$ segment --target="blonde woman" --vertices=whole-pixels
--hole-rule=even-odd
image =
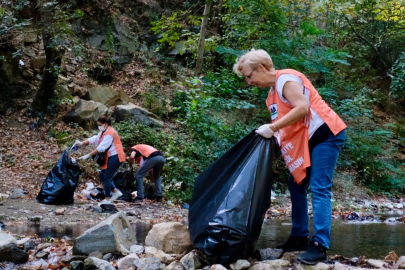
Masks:
[[[293,69],[275,70],[270,56],[266,51],[253,49],[237,59],[233,69],[237,75],[244,77],[248,84],[263,88],[270,87],[266,103],[271,115],[271,123],[260,126],[255,132],[266,138],[276,137],[278,141],[285,162],[290,172],[288,183],[292,204],[292,228],[288,241],[279,247],[286,251],[306,250],[297,259],[304,263],[311,264],[326,260],[326,252],[329,247],[332,216],[331,187],[336,164],[340,150],[344,143],[346,125],[341,119],[323,100],[315,88],[305,75]],[[309,222],[307,198],[307,189],[310,185],[312,196],[314,234],[309,240]]]

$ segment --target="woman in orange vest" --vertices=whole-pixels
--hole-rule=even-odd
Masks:
[[[332,216],[331,190],[333,177],[339,153],[344,143],[346,125],[341,119],[323,100],[312,84],[302,73],[291,69],[275,70],[271,57],[266,51],[253,49],[237,59],[233,69],[239,76],[243,76],[250,85],[254,85],[260,88],[271,87],[265,104],[271,113],[271,123],[260,126],[255,132],[266,138],[270,138],[274,135],[277,139],[285,162],[290,172],[288,183],[292,205],[292,228],[288,241],[279,247],[286,251],[293,251],[306,250],[297,259],[304,263],[313,264],[327,259],[326,252],[329,247]],[[312,195],[313,219],[314,234],[309,241],[309,222],[307,196],[307,187],[310,186]]]
[[[98,129],[100,130],[99,134],[92,137],[82,142],[76,140],[75,145],[79,147],[83,145],[97,145],[96,149],[89,153],[79,158],[83,160],[94,157],[97,153],[107,152],[107,158],[106,163],[102,166],[99,174],[99,178],[102,182],[104,186],[104,191],[106,198],[99,204],[110,204],[118,198],[122,196],[122,194],[114,185],[112,178],[118,170],[120,166],[125,160],[125,155],[119,135],[111,126],[111,119],[108,119],[104,116],[100,116],[97,121]]]
[[[152,170],[151,174],[155,183],[156,191],[156,202],[162,202],[162,194],[161,179],[160,175],[165,162],[165,160],[161,152],[151,146],[144,144],[139,144],[131,147],[131,154],[128,161],[131,168],[135,160],[140,167],[135,174],[135,176],[137,187],[137,196],[134,201],[138,203],[142,202],[144,198],[144,194],[143,179],[147,173]]]

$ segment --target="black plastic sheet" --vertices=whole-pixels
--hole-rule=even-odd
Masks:
[[[265,139],[253,131],[236,144],[219,159],[197,177],[195,181],[194,190],[189,212],[189,227],[191,239],[195,247],[204,252],[212,265],[217,263],[227,266],[239,259],[246,259],[252,254],[260,233],[265,214],[270,205],[272,181],[272,160],[279,155],[279,148],[275,138]]]
[[[37,197],[37,201],[44,204],[52,204],[56,205],[65,204],[72,204],[74,201],[73,196],[79,180],[80,172],[80,168],[77,162],[73,162],[69,155],[67,150],[65,150],[60,158],[57,163],[49,173],[46,178]]]

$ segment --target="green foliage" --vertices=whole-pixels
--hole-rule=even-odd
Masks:
[[[85,14],[84,15],[84,11],[80,9],[77,9],[74,11],[73,18],[77,19],[79,18],[83,18]]]
[[[403,52],[394,64],[391,70],[392,78],[390,88],[394,97],[397,98],[402,98],[405,94],[405,52]]]
[[[185,42],[187,43],[188,47],[192,46],[193,40],[197,39],[196,38],[195,33],[189,30],[194,27],[199,26],[201,18],[193,15],[186,11],[182,11],[178,12],[175,12],[169,16],[163,15],[158,21],[152,22],[151,30],[156,34],[160,36],[159,42],[164,46],[165,46],[169,49],[175,48],[176,42],[180,42],[183,46],[182,50],[180,52],[182,55],[185,51]],[[155,50],[158,51],[164,47],[160,46]]]
[[[123,122],[114,124],[126,149],[138,143],[147,143],[162,151],[167,161],[164,170],[162,179],[165,195],[172,199],[187,201],[191,199],[194,180],[199,174],[244,136],[256,126],[255,119],[260,119],[254,115],[248,114],[245,124],[237,116],[239,111],[241,115],[256,109],[252,102],[258,101],[262,93],[258,89],[248,90],[241,88],[244,82],[237,78],[228,69],[207,74],[203,79],[195,78],[185,78],[177,83],[183,85],[187,90],[177,92],[172,103],[175,107],[177,117],[178,129],[163,130],[134,124],[129,122]]]
[[[114,34],[113,36],[114,26],[113,19],[111,16],[107,21],[106,34],[106,38],[105,40],[107,47],[108,50],[112,50],[114,46]]]
[[[351,123],[348,128],[348,135],[345,147],[346,151],[344,157],[343,166],[354,166],[357,168],[359,181],[374,192],[383,192],[387,194],[396,194],[405,189],[405,174],[402,169],[393,165],[394,161],[389,158],[394,150],[388,143],[393,138],[393,132],[385,128],[379,127],[373,119],[373,112],[370,106],[376,101],[366,96],[367,90],[363,88],[363,91],[354,98],[345,100],[341,104],[337,110],[341,116]]]
[[[3,19],[6,13],[5,9],[1,8],[0,9],[0,19]]]

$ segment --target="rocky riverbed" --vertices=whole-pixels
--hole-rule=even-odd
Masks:
[[[114,250],[103,250],[96,245],[94,240],[84,237],[87,246],[96,247],[94,250],[81,251],[74,255],[75,244],[81,236],[74,239],[67,235],[56,237],[41,237],[22,233],[16,234],[11,233],[13,228],[26,224],[42,226],[47,225],[56,226],[61,225],[76,226],[85,225],[89,228],[96,227],[109,221],[113,217],[118,215],[125,226],[119,225],[120,230],[131,227],[131,224],[138,223],[165,227],[178,226],[169,233],[179,241],[188,238],[176,234],[186,230],[188,212],[187,205],[173,205],[170,201],[158,202],[147,200],[141,205],[122,202],[118,202],[114,205],[121,212],[113,214],[98,206],[96,202],[83,199],[78,191],[75,195],[75,201],[73,205],[60,206],[39,204],[30,193],[25,194],[18,188],[1,195],[0,220],[5,225],[0,235],[0,259],[10,261],[0,263],[0,269],[86,269],[159,269],[182,270],[209,269],[213,270],[224,269],[223,266],[209,264],[202,253],[192,249],[191,242],[182,250],[173,251],[163,248],[162,242],[165,237],[157,234],[155,229],[150,230],[146,238],[157,237],[156,243],[146,240],[141,246],[136,240],[136,236],[122,247],[120,245]],[[405,222],[403,200],[391,200],[383,198],[375,199],[364,199],[349,198],[343,201],[334,200],[333,215],[334,219],[381,222]],[[248,269],[252,270],[273,269],[307,269],[312,267],[300,264],[295,259],[298,253],[285,253],[269,247],[263,254],[271,254],[239,261],[235,264],[227,267],[234,270]],[[330,257],[327,262],[316,265],[315,269],[382,268],[404,268],[405,258],[398,256],[394,253],[388,254],[385,260],[374,260],[363,257],[347,258],[337,255]],[[291,210],[288,195],[278,194],[273,194],[272,205],[266,214],[266,219],[288,218]],[[397,218],[381,220],[376,213],[380,211],[398,212]],[[99,238],[105,238],[108,233],[102,232]],[[115,238],[105,241],[115,243]]]

